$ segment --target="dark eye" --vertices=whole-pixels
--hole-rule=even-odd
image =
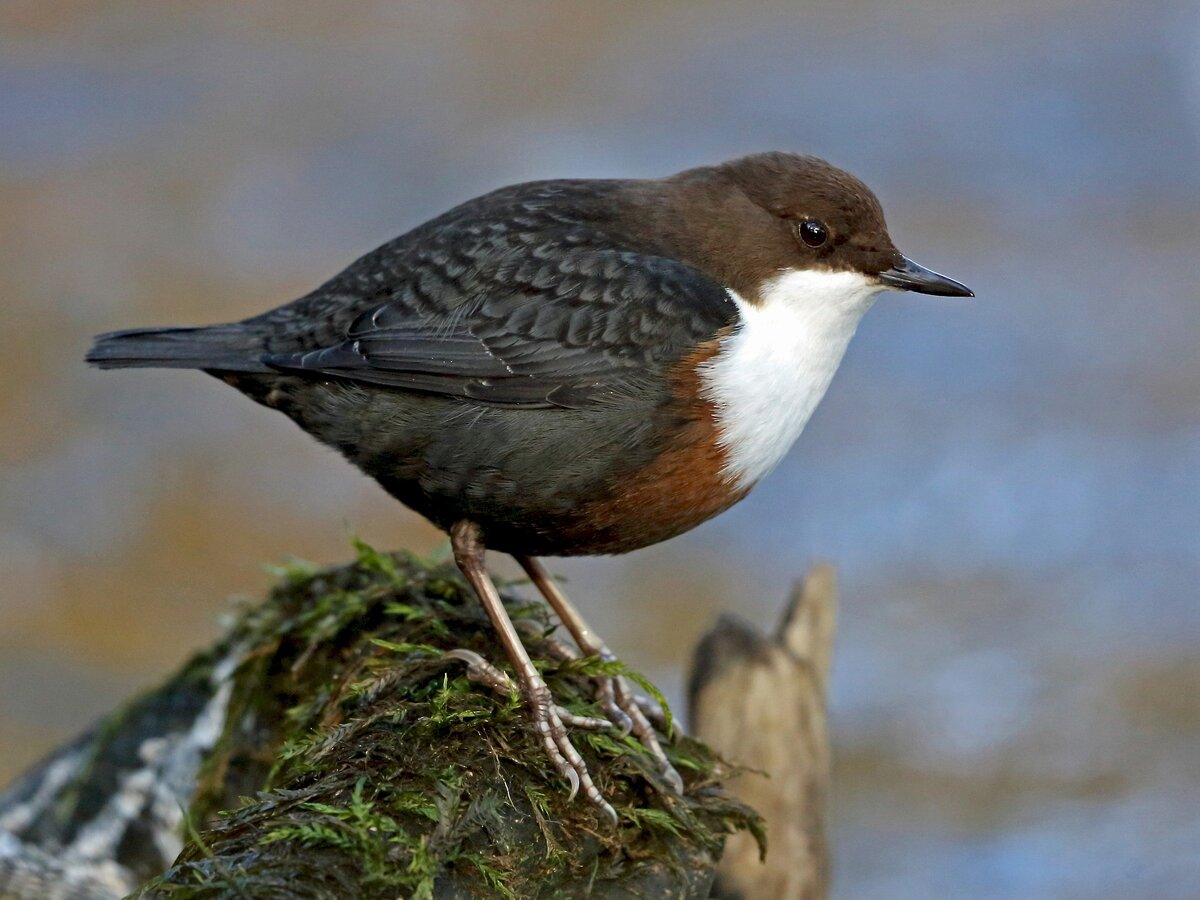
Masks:
[[[828,238],[828,230],[822,222],[814,219],[806,219],[799,222],[798,232],[801,239],[808,247],[817,248],[824,244]]]

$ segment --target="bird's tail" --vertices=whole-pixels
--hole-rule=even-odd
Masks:
[[[147,328],[118,331],[97,336],[86,358],[89,363],[103,369],[134,367],[213,369],[243,372],[272,372],[262,361],[264,350],[261,337],[241,323],[200,327]]]

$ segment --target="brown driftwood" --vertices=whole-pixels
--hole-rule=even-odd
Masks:
[[[752,900],[819,900],[828,894],[829,864],[824,818],[829,779],[830,757],[825,700],[836,614],[836,583],[833,568],[817,566],[794,592],[775,634],[764,636],[748,624],[725,616],[696,649],[689,687],[690,722],[694,733],[728,759],[763,775],[748,774],[730,784],[730,792],[764,816],[771,848],[762,861],[756,844],[742,833],[729,837],[718,872],[716,896]]]

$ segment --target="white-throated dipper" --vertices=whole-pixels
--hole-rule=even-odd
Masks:
[[[135,329],[100,336],[86,359],[99,367],[200,368],[289,417],[317,439],[337,449],[398,499],[450,533],[455,558],[499,632],[545,748],[558,771],[613,818],[615,814],[593,783],[545,683],[533,666],[484,566],[485,547],[515,555],[585,654],[613,658],[535,559],[539,556],[624,553],[679,535],[736,503],[783,458],[825,392],[858,323],[881,290],[893,289],[960,297],[973,296],[964,285],[915,264],[894,248],[877,198],[861,181],[820,159],[785,153],[763,153],[657,180],[555,180],[515,185],[471,200],[367,254],[314,291],[286,305],[236,323],[201,327]],[[600,702],[616,725],[632,730],[654,752],[670,782],[678,782],[637,698],[620,678],[600,679]]]

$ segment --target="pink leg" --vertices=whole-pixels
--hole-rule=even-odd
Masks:
[[[464,519],[454,525],[450,533],[455,560],[477,594],[513,664],[522,693],[532,712],[534,724],[553,766],[571,783],[571,798],[580,790],[615,824],[618,820],[615,810],[602,796],[592,780],[585,763],[571,743],[548,686],[536,670],[507,613],[485,566],[485,551],[478,526]]]
[[[604,676],[599,679],[599,702],[610,719],[627,733],[631,731],[656,758],[664,776],[676,792],[683,794],[683,781],[664,753],[643,706],[622,676]],[[516,556],[517,562],[521,565],[585,655],[598,657],[606,661],[616,660],[616,656],[592,630],[539,561],[533,557]]]

